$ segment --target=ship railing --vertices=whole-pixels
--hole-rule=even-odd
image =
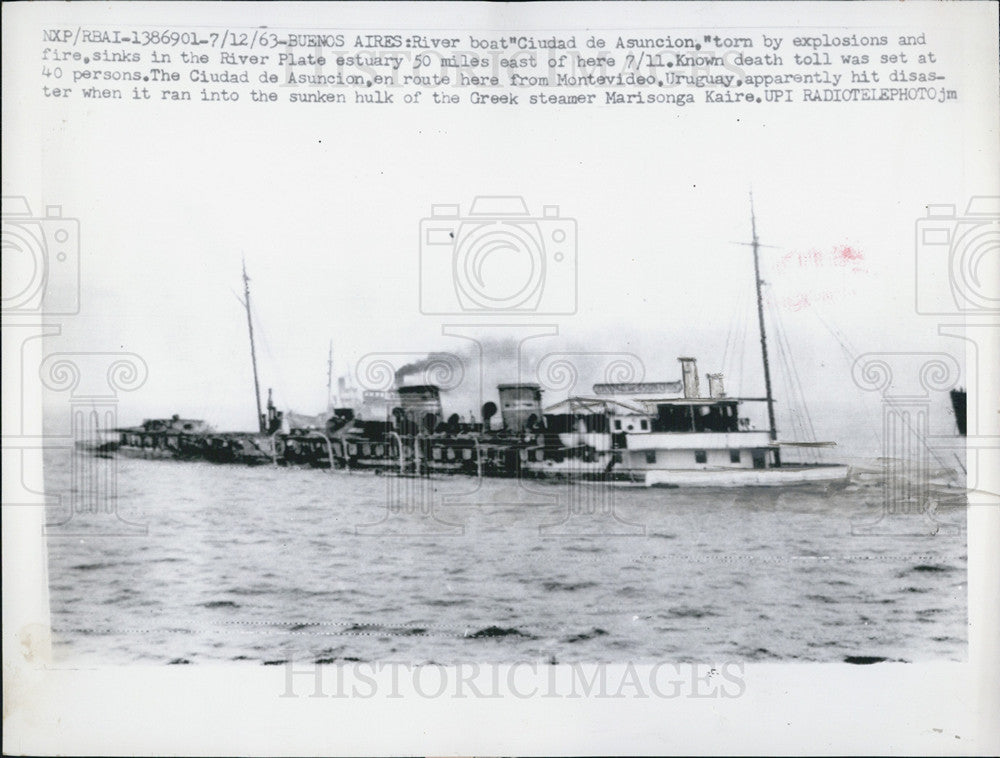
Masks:
[[[324,441],[326,448],[330,470],[332,471],[335,467],[333,450],[331,441],[327,435],[317,430],[303,430],[306,431],[306,436],[318,437]],[[277,461],[276,456],[275,457],[275,461]]]
[[[405,459],[402,439],[398,432],[392,431],[388,431],[387,434],[396,440],[398,455],[399,474],[402,475],[405,473]]]
[[[477,477],[482,480],[483,472],[482,449],[478,436],[473,437],[473,441],[476,453]]]

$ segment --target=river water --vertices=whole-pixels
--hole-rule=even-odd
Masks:
[[[126,459],[96,463],[106,496],[91,514],[85,494],[73,489],[68,461],[54,458],[46,462],[46,488],[63,499],[49,510],[49,571],[54,650],[57,661],[173,663],[385,660],[445,663],[472,661],[833,661],[882,658],[895,661],[965,660],[967,616],[965,506],[943,503],[933,515],[884,506],[878,478],[837,489],[736,490],[650,489],[446,477],[411,479],[311,470]]]

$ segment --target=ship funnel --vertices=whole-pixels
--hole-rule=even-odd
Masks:
[[[696,359],[689,357],[681,357],[677,359],[682,365],[682,377],[684,396],[686,398],[696,398],[701,396],[700,393],[699,382]]]
[[[541,397],[541,388],[535,384],[500,384],[498,388],[501,412],[504,428],[516,432],[521,432],[532,423],[528,420],[534,415],[534,421],[542,418]]]
[[[362,420],[373,421],[385,421],[391,413],[395,416],[395,410],[400,399],[396,391],[372,390],[364,390],[359,416]]]
[[[400,387],[396,390],[403,410],[410,419],[419,423],[425,419],[428,414],[434,414],[438,420],[443,417],[439,388],[434,385],[409,385]]]
[[[723,382],[723,374],[719,373],[710,374],[707,374],[709,385],[709,396],[713,398],[721,398],[725,397],[725,394]]]

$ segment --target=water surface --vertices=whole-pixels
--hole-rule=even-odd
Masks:
[[[941,507],[935,516],[883,513],[878,481],[843,489],[723,490],[622,488],[450,477],[419,481],[311,470],[121,459],[116,462],[116,514],[78,514],[51,530],[48,544],[53,635],[57,661],[166,663],[389,660],[446,663],[466,661],[838,661],[867,658],[913,661],[966,659],[966,548],[964,507]],[[46,483],[50,492],[62,492],[64,505],[50,508],[50,522],[65,521],[73,500],[68,462],[47,460]]]

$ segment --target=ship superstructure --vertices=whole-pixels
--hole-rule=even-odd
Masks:
[[[281,420],[269,397],[267,446],[259,435],[215,432],[201,422],[173,419],[169,423],[148,421],[140,428],[119,430],[118,448],[154,457],[202,458],[219,462],[260,462],[408,476],[459,474],[475,476],[582,479],[655,485],[718,486],[788,484],[846,478],[846,466],[780,464],[778,443],[771,440],[769,430],[756,430],[740,410],[745,402],[764,402],[764,398],[732,398],[725,393],[722,374],[708,374],[708,392],[703,394],[695,358],[680,357],[681,380],[658,382],[595,384],[591,396],[572,396],[544,408],[542,388],[538,384],[510,383],[497,386],[497,402],[484,402],[481,420],[464,420],[455,414],[445,417],[440,389],[432,384],[403,385],[391,390],[365,393],[359,408],[333,408],[324,424],[275,428]]]
[[[269,389],[266,413],[262,411],[257,367],[248,275],[244,264],[243,283],[259,430],[255,433],[218,433],[198,421],[179,419],[145,421],[141,427],[115,430],[117,438],[102,445],[99,454],[124,452],[152,457],[201,458],[219,462],[268,463],[413,476],[456,474],[481,476],[578,478],[673,486],[718,486],[779,485],[847,479],[848,467],[834,464],[788,464],[781,459],[783,445],[825,446],[833,443],[778,442],[764,315],[756,222],[752,215],[752,248],[765,397],[732,397],[726,394],[723,374],[709,373],[703,386],[695,357],[679,357],[680,378],[672,381],[594,384],[591,396],[571,396],[545,408],[542,387],[531,383],[499,383],[495,400],[483,402],[480,419],[445,416],[441,388],[432,384],[407,384],[399,378],[391,389],[356,392],[342,376],[334,385],[332,341],[327,362],[327,410],[315,417],[277,411]],[[768,428],[757,430],[740,411],[744,403],[766,403]]]

